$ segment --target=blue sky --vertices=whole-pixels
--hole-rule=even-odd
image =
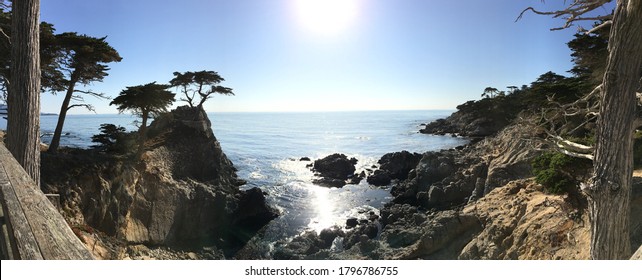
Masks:
[[[153,82],[168,83],[174,71],[216,70],[226,80],[222,85],[233,88],[236,96],[216,96],[205,104],[206,111],[310,111],[363,110],[451,109],[467,100],[478,99],[484,88],[490,86],[504,90],[506,86],[528,84],[541,74],[550,70],[563,74],[571,68],[570,53],[566,45],[576,30],[548,31],[562,24],[561,20],[529,13],[516,23],[516,18],[525,7],[532,6],[547,9],[559,8],[563,1],[515,0],[470,0],[448,1],[404,0],[329,0],[331,7],[306,5],[298,2],[319,0],[248,0],[220,1],[187,0],[179,1],[123,0],[99,1],[75,0],[59,0],[41,2],[41,19],[54,24],[58,33],[72,31],[97,37],[107,36],[107,40],[123,57],[122,62],[110,64],[109,76],[102,82],[89,86],[114,98],[125,87]],[[42,112],[58,112],[63,95],[54,96],[47,93],[42,96]],[[100,113],[116,113],[116,108],[108,106],[110,100],[88,99]],[[81,109],[72,109],[71,114],[89,113]]]

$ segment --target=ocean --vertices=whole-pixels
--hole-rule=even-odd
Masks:
[[[446,136],[418,134],[421,124],[450,115],[451,111],[365,111],[359,112],[262,113],[208,113],[213,130],[225,153],[237,168],[239,177],[248,182],[240,188],[260,187],[266,194],[269,203],[280,211],[281,215],[267,226],[264,237],[266,243],[282,241],[308,230],[318,231],[334,225],[344,226],[347,218],[364,218],[372,211],[378,214],[378,209],[391,199],[390,187],[372,187],[364,180],[358,185],[348,185],[342,188],[327,188],[312,184],[313,174],[306,166],[309,162],[298,160],[303,157],[317,159],[333,153],[342,153],[358,159],[357,172],[374,166],[380,157],[387,153],[405,150],[419,153],[455,147],[466,143],[465,139]],[[100,124],[111,123],[125,127],[129,131],[136,130],[135,117],[129,115],[98,114],[94,115],[68,115],[60,145],[84,148],[91,147],[91,136],[99,133]],[[41,116],[42,142],[49,143],[56,124],[57,116]],[[0,129],[6,127],[6,122],[1,120]]]

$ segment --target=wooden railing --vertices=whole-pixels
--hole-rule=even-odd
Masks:
[[[94,259],[93,255],[89,252],[73,232],[61,215],[14,158],[4,145],[0,143],[0,201],[2,205],[2,227],[1,246],[3,259],[26,259],[30,260],[47,259],[66,259],[79,260]]]

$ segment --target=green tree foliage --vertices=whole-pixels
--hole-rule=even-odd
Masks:
[[[496,88],[492,87],[486,87],[483,92],[481,96],[483,98],[494,98],[499,92],[500,91]]]
[[[126,133],[126,128],[112,124],[100,124],[100,133],[92,136],[92,142],[99,144],[91,146],[99,151],[110,152],[127,152],[123,148],[128,137],[128,133]]]
[[[592,166],[591,162],[587,160],[571,157],[558,152],[549,152],[541,155],[532,161],[533,172],[536,177],[536,182],[544,186],[547,191],[554,194],[571,193],[576,193],[582,176],[587,174]]]
[[[176,72],[173,73],[174,77],[170,82],[171,86],[176,87],[185,96],[179,100],[188,102],[190,107],[202,107],[205,101],[212,97],[212,94],[217,93],[223,95],[234,95],[234,94],[231,88],[224,87],[219,84],[225,80],[215,71],[207,71],[190,72],[190,71],[184,73]]]
[[[597,30],[593,33],[576,33],[574,39],[567,43],[568,47],[572,50],[572,60],[574,63],[574,67],[569,71],[577,77],[583,78],[583,80],[587,82],[588,86],[594,87],[602,83],[608,57],[608,40],[610,29],[605,27]]]
[[[74,32],[69,32],[58,34],[55,39],[61,55],[59,62],[64,75],[61,82],[66,85],[66,93],[60,110],[58,122],[49,148],[49,152],[55,152],[58,147],[67,112],[72,108],[77,107],[84,107],[93,111],[92,105],[86,103],[78,104],[71,104],[72,99],[84,102],[83,95],[88,95],[100,98],[107,98],[102,94],[91,91],[79,90],[76,88],[78,84],[87,85],[92,82],[101,81],[108,75],[107,71],[109,70],[107,63],[118,62],[122,60],[118,52],[105,41],[106,37],[100,38],[96,38],[85,35],[79,35]]]
[[[166,112],[168,107],[175,101],[174,96],[176,95],[167,90],[172,86],[168,85],[158,84],[154,82],[148,84],[129,87],[121,92],[109,105],[116,105],[119,112],[130,111],[134,114],[140,116],[142,120],[139,130],[139,154],[141,154],[144,149],[144,143],[146,139],[146,132],[148,119],[152,116],[159,113]]]

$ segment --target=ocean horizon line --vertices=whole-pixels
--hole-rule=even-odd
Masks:
[[[388,112],[419,112],[423,111],[428,112],[453,112],[457,109],[451,109],[388,109],[366,110],[338,110],[316,111],[249,111],[205,111],[209,114],[213,113],[220,114],[288,114],[295,114],[318,113],[365,113]],[[68,113],[67,115],[81,116],[102,115],[132,115],[128,113],[109,113]],[[58,115],[55,113],[46,113],[44,112],[40,115]]]

